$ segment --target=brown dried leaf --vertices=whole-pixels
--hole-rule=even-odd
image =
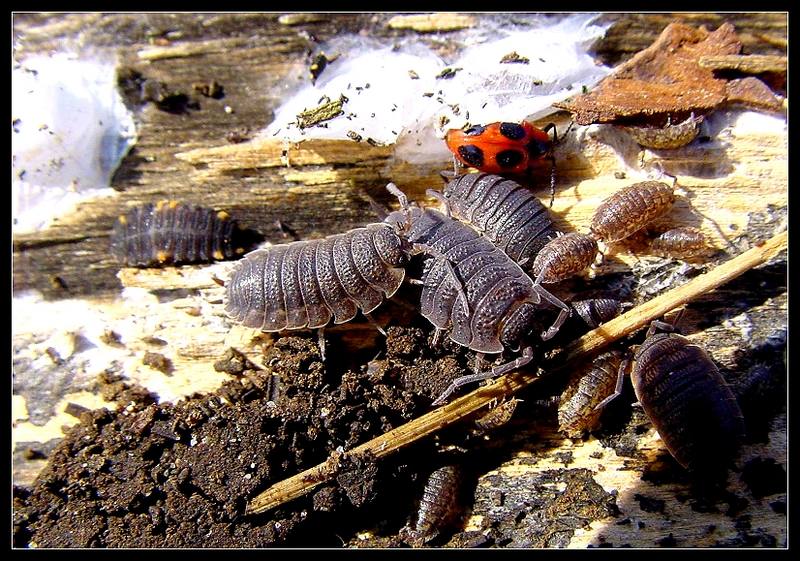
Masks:
[[[669,24],[654,43],[621,65],[592,92],[554,105],[572,112],[578,124],[607,123],[633,120],[644,117],[648,123],[671,115],[687,115],[693,112],[702,114],[714,109],[727,100],[726,80],[715,78],[712,71],[699,66],[698,61],[701,56],[735,54],[740,53],[741,45],[731,24],[726,23],[710,33],[704,27],[696,28],[679,23]]]

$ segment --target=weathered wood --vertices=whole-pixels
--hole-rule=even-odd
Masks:
[[[446,160],[424,169],[391,159],[392,148],[345,141],[311,141],[292,146],[266,138],[231,145],[229,133],[251,137],[270,122],[286,91],[306,83],[310,53],[336,34],[362,31],[388,40],[417,32],[388,28],[392,14],[146,14],[17,14],[14,18],[15,53],[19,58],[77,42],[119,49],[122,65],[191,95],[194,83],[215,80],[226,90],[223,100],[198,97],[200,109],[172,115],[147,104],[137,111],[139,141],[114,178],[115,196],[83,203],[47,231],[14,237],[14,292],[36,289],[52,301],[43,303],[37,314],[75,314],[74,297],[83,310],[120,334],[126,347],[102,346],[120,362],[124,375],[172,399],[217,387],[224,378],[210,366],[231,345],[257,359],[274,338],[230,325],[221,312],[222,291],[213,278],[225,279],[230,263],[158,270],[120,269],[107,250],[113,220],[128,207],[166,197],[227,210],[246,226],[261,231],[270,243],[288,241],[276,220],[284,222],[303,239],[323,236],[375,221],[374,204],[396,204],[383,190],[393,180],[414,199],[434,204],[423,196],[425,189],[442,185],[437,171],[451,166]],[[598,203],[612,191],[638,179],[614,177],[626,166],[650,168],[657,159],[687,193],[664,220],[674,225],[699,226],[728,258],[786,228],[782,216],[788,201],[788,157],[786,128],[752,129],[722,135],[722,141],[695,144],[669,153],[644,151],[613,129],[575,129],[557,149],[557,193],[553,209],[559,227],[584,232]],[[678,498],[690,492],[685,485],[660,486],[640,479],[647,463],[664,450],[654,433],[647,433],[637,445],[642,457],[621,457],[595,439],[575,443],[527,422],[505,446],[497,465],[480,478],[470,529],[508,511],[487,499],[496,488],[514,489],[513,477],[558,467],[558,454],[573,453],[572,467],[587,467],[604,487],[620,489],[619,506],[635,523],[621,527],[615,518],[575,534],[571,547],[597,545],[602,534],[613,543],[647,547],[671,531],[682,546],[701,546],[737,532],[728,518],[693,512]],[[705,295],[685,320],[689,332],[722,366],[736,372],[741,355],[785,331],[787,310],[785,262],[760,270],[738,284]],[[616,22],[596,48],[605,63],[615,64],[648,46],[673,19],[714,29],[726,20],[734,24],[747,54],[786,55],[787,14],[609,14],[602,16]],[[36,419],[34,399],[15,395],[15,443],[60,437],[60,426],[75,421],[63,412],[69,401],[97,407],[79,374],[66,398],[47,405],[55,412],[46,426]],[[636,257],[620,245],[594,273],[634,272],[641,285],[659,282],[659,275],[677,268],[661,259]],[[43,360],[47,345],[15,309],[15,359]],[[746,459],[762,454],[786,465],[785,417],[777,416],[767,444],[750,444]],[[747,513],[754,512],[753,525],[786,537],[785,516],[754,500]],[[363,322],[341,327],[351,344],[362,347],[376,341],[376,331]],[[172,360],[174,368],[169,377],[141,363],[146,350],[156,350]],[[647,493],[667,501],[667,514],[642,512],[633,494]],[[434,48],[447,53],[447,33],[431,35]],[[167,345],[153,349],[148,336],[164,339]],[[567,116],[553,118],[564,131]],[[716,532],[705,532],[711,522],[719,526]],[[25,374],[20,362],[14,375]],[[36,473],[24,472],[27,482]]]

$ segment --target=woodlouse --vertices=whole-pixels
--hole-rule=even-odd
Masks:
[[[590,228],[591,234],[595,239],[610,243],[622,240],[644,227],[655,218],[667,211],[675,200],[674,187],[658,181],[646,181],[633,184],[618,191],[603,201],[595,211]]]
[[[697,137],[704,117],[691,114],[688,118],[678,124],[672,124],[669,120],[665,127],[654,127],[650,126],[638,127],[631,126],[624,127],[633,140],[645,148],[658,149],[675,149],[688,144]]]
[[[569,438],[579,438],[586,431],[594,430],[598,425],[602,410],[596,408],[598,404],[614,392],[618,377],[618,373],[622,358],[622,353],[616,350],[612,350],[597,357],[591,364],[587,372],[579,372],[577,376],[571,380],[561,396],[558,412],[559,430],[565,433]]]
[[[672,329],[669,324],[653,322],[644,343],[636,350],[631,378],[637,398],[671,454],[682,466],[693,471],[704,471],[725,465],[736,453],[745,433],[743,416],[734,395],[715,364],[704,350],[677,333],[654,333],[657,327]]]
[[[170,264],[193,263],[229,259],[244,253],[246,240],[243,232],[227,212],[181,203],[177,201],[163,200],[156,203],[149,203],[135,207],[119,217],[114,226],[111,241],[111,253],[123,264],[129,266],[148,266]]]
[[[547,284],[561,281],[588,267],[595,259],[598,249],[597,242],[591,237],[576,233],[568,233],[553,239],[544,246],[533,262],[532,271],[536,279],[536,283],[543,283]]]
[[[416,537],[424,542],[430,541],[446,529],[453,527],[458,520],[461,510],[461,503],[460,499],[462,478],[461,469],[456,465],[445,465],[432,472],[427,480],[420,503],[415,526]]]
[[[680,227],[667,230],[651,240],[649,244],[649,249],[652,254],[665,257],[672,257],[682,259],[686,259],[702,255],[708,251],[709,249],[705,236],[701,230],[691,227]]]
[[[423,270],[420,313],[440,331],[447,331],[449,339],[480,353],[499,354],[507,347],[516,351],[528,337],[544,300],[561,310],[552,326],[542,334],[542,339],[550,339],[569,316],[569,307],[533,281],[510,257],[472,227],[432,209],[423,209],[409,205],[405,195],[391,183],[388,189],[400,199],[402,209],[389,215],[386,220],[396,225],[415,252],[429,255]],[[532,347],[526,345],[519,358],[488,371],[458,378],[433,404],[440,404],[456,389],[465,384],[493,377],[527,364],[532,359]]]
[[[577,317],[581,320],[583,324],[591,329],[595,329],[600,325],[609,321],[619,315],[624,307],[632,305],[613,298],[590,298],[582,300],[572,301],[570,306]]]
[[[499,249],[520,265],[529,270],[537,254],[548,241],[556,236],[557,232],[547,209],[540,201],[525,188],[516,182],[496,175],[479,173],[462,175],[448,182],[443,190],[442,195],[449,213],[457,219],[467,223],[483,234]]]
[[[489,410],[489,411],[474,421],[475,427],[481,431],[486,432],[496,429],[508,423],[512,417],[520,400],[513,397],[506,401]]]
[[[602,240],[605,244],[621,241],[647,226],[653,219],[667,211],[674,201],[674,187],[658,181],[645,181],[628,186],[606,198],[595,211],[590,227],[590,234],[571,233],[551,239],[540,249],[533,262],[531,269],[536,278],[536,283],[553,283],[567,278],[581,271],[591,264],[597,255],[598,248],[597,242]]]
[[[407,260],[405,244],[389,224],[377,223],[320,239],[293,242],[253,251],[238,263],[226,285],[227,293],[226,311],[231,317],[247,326],[269,331],[324,327],[332,320],[337,324],[351,320],[360,310],[366,315],[376,308],[387,298],[392,296],[403,282]]]

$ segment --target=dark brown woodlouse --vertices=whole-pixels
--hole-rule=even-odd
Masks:
[[[696,116],[692,113],[688,118],[674,125],[669,120],[664,127],[646,126],[631,126],[623,127],[636,143],[646,148],[657,149],[675,149],[687,145],[697,137],[700,129],[700,125],[704,120],[703,116]]]
[[[245,234],[227,212],[182,203],[172,200],[163,200],[156,203],[148,203],[131,209],[116,221],[111,239],[111,252],[123,265],[144,267],[170,264],[197,263],[228,259],[241,255],[246,249],[247,240]]]
[[[321,239],[292,242],[254,251],[238,263],[226,284],[227,294],[226,311],[231,317],[247,326],[267,331],[277,331],[308,328],[322,328],[332,320],[337,324],[352,320],[360,309],[364,314],[368,314],[396,292],[403,282],[408,256],[406,245],[390,224],[378,223]]]
[[[679,464],[692,471],[709,471],[723,466],[734,457],[745,434],[744,420],[736,398],[715,364],[704,350],[677,333],[654,333],[657,328],[672,329],[671,325],[653,321],[644,342],[635,352],[631,378],[637,398],[671,454]]]
[[[612,298],[590,298],[588,299],[572,301],[570,304],[575,316],[581,320],[584,325],[591,329],[595,329],[600,325],[609,321],[619,315],[625,307],[629,307],[631,304]]]
[[[686,259],[703,255],[709,251],[709,246],[705,236],[701,230],[691,227],[681,227],[668,230],[660,234],[651,240],[649,244],[649,250],[652,254],[664,257],[671,257],[681,259]]]
[[[462,479],[461,469],[456,465],[445,465],[432,472],[427,480],[420,503],[414,530],[415,537],[425,543],[430,541],[437,537],[441,532],[453,527],[459,519],[462,505],[460,500]]]
[[[614,392],[618,377],[618,373],[622,359],[622,352],[613,350],[602,354],[592,361],[587,371],[579,371],[571,380],[561,396],[558,411],[559,430],[571,438],[580,438],[585,431],[591,431],[598,427],[602,410],[597,408],[598,404]]]
[[[441,193],[441,198],[445,201],[448,212],[457,219],[470,225],[483,234],[497,247],[525,269],[530,270],[535,258],[545,244],[557,235],[550,213],[544,205],[526,188],[511,180],[495,175],[483,173],[469,173],[457,177],[448,182]]]

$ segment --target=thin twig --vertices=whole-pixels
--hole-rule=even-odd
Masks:
[[[433,433],[474,413],[491,402],[511,395],[543,377],[532,372],[518,371],[498,378],[494,383],[482,387],[424,415],[346,452],[334,454],[325,462],[279,482],[255,497],[245,509],[248,514],[262,513],[303,495],[335,475],[343,455],[354,456],[368,454],[377,459],[385,456],[415,441]],[[728,282],[754,267],[769,261],[787,247],[787,233],[783,232],[708,272],[633,309],[583,336],[568,346],[559,356],[560,366],[549,371],[548,376],[562,371],[570,364],[631,333],[695,298]]]

